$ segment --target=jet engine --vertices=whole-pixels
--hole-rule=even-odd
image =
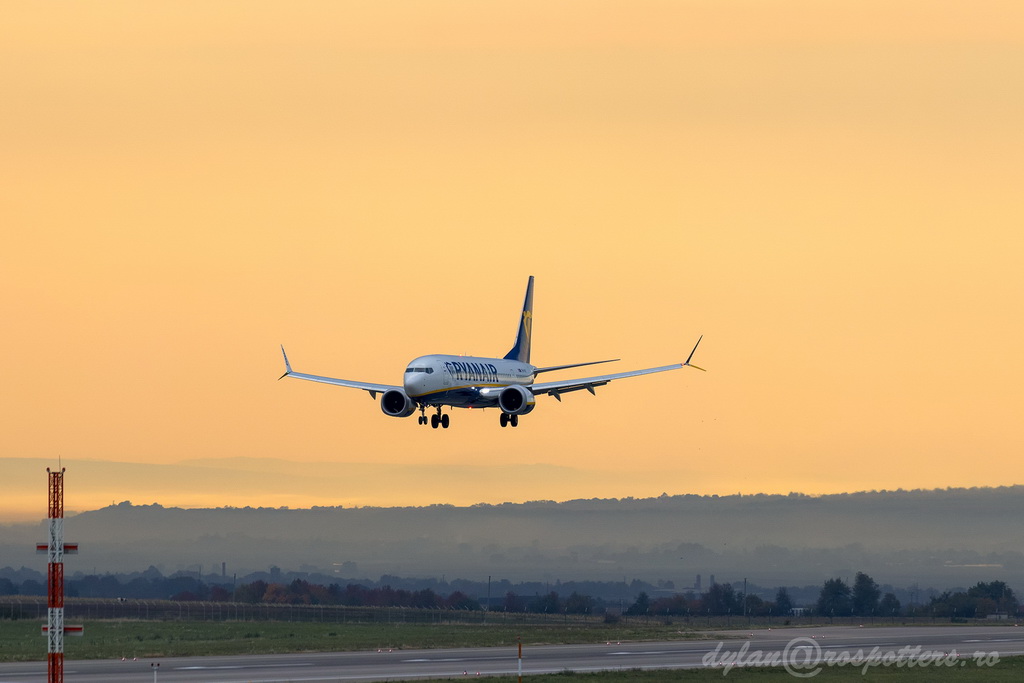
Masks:
[[[402,391],[397,389],[392,389],[383,393],[381,400],[381,409],[386,415],[394,417],[407,417],[413,414],[416,409],[416,403]]]
[[[524,415],[529,413],[535,408],[535,397],[529,390],[519,385],[511,385],[502,390],[498,398],[498,406],[504,412],[511,415]]]

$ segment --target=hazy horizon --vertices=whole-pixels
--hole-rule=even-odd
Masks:
[[[745,577],[763,585],[814,583],[864,570],[883,584],[947,587],[1001,579],[1017,586],[1024,584],[1024,531],[1018,521],[1024,513],[1024,487],[875,492],[813,496],[774,494],[715,496],[679,495],[637,499],[593,499],[459,506],[186,509],[125,502],[68,517],[65,536],[80,544],[80,554],[68,560],[67,571],[93,573],[142,571],[152,565],[166,573],[198,566],[225,568],[228,575],[277,568],[347,577],[393,575],[409,577],[498,577],[513,580],[618,580],[628,577],[686,585],[697,574],[716,575],[720,582]],[[44,567],[34,551],[45,522],[0,526],[0,565]]]
[[[47,468],[65,467],[65,515],[101,509],[127,500],[136,505],[157,504],[165,508],[206,509],[237,507],[308,509],[314,507],[419,507],[437,505],[465,506],[550,501],[645,499],[681,495],[711,496],[800,494],[812,497],[890,491],[921,491],[968,488],[973,486],[869,488],[846,490],[793,490],[781,492],[745,490],[696,491],[687,489],[685,471],[596,471],[541,463],[525,464],[429,465],[351,462],[342,465],[271,458],[193,458],[174,463],[150,463],[63,459],[53,463],[31,458],[0,458],[0,466],[10,491],[0,502],[0,524],[34,522],[47,517]],[[578,491],[582,481],[589,487],[590,495],[569,494],[567,490]],[[997,483],[979,488],[1014,487],[1017,483]],[[568,479],[576,484],[570,489],[564,485]]]

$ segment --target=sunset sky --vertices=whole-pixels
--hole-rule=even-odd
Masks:
[[[980,1],[572,1],[204,2],[7,3],[0,27],[0,314],[4,323],[0,401],[0,522],[46,516],[46,466],[68,467],[66,507],[83,511],[121,500],[168,505],[415,505],[699,493],[810,492],[1024,484],[1024,4]],[[385,416],[365,392],[278,379],[283,342],[297,371],[396,384],[409,360],[425,353],[505,354],[512,342],[526,280],[536,275],[533,362],[543,366],[620,357],[619,371],[682,361],[700,334],[705,335],[694,361],[705,368],[626,380],[539,404],[517,429],[500,429],[497,411],[455,411],[445,432]]]

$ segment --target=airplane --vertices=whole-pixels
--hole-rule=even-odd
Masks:
[[[435,354],[422,356],[411,361],[406,368],[402,385],[389,385],[333,378],[296,372],[292,368],[283,344],[281,348],[286,371],[279,379],[287,377],[368,391],[373,400],[381,393],[381,410],[390,417],[408,417],[419,410],[419,425],[428,425],[427,408],[435,409],[428,422],[432,428],[449,428],[451,417],[442,408],[499,408],[501,427],[517,427],[521,416],[533,412],[536,396],[549,395],[560,402],[563,394],[585,389],[596,396],[595,388],[615,380],[690,367],[705,371],[690,362],[701,340],[701,335],[685,362],[663,366],[578,379],[536,382],[537,376],[543,373],[617,361],[617,359],[544,367],[536,367],[530,363],[533,315],[534,277],[530,275],[514,345],[503,358],[493,358]]]

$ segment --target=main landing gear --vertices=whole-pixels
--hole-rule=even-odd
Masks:
[[[450,418],[448,414],[442,414],[442,410],[439,405],[436,409],[436,413],[430,416],[429,421],[432,428],[437,429],[439,426],[445,429],[449,428],[450,422]],[[426,407],[421,405],[420,410],[421,414],[417,421],[421,425],[425,425],[428,423],[428,419],[425,413]]]
[[[420,415],[418,418],[418,424],[423,425],[429,424],[434,429],[441,428],[448,429],[450,425],[450,414],[442,413],[442,409],[439,405],[435,408],[436,412],[428,417],[426,414],[426,405],[419,405]],[[518,427],[518,415],[502,412],[500,416],[500,424],[503,428],[509,426],[514,427]]]

